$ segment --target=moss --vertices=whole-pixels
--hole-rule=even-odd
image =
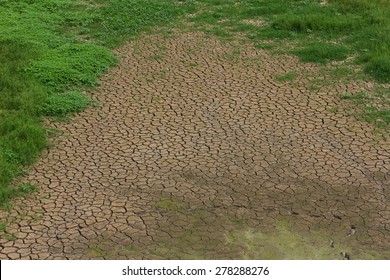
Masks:
[[[180,211],[184,209],[184,204],[167,199],[160,199],[156,204],[157,207],[163,210],[170,211]]]

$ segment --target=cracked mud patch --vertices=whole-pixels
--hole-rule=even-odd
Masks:
[[[103,77],[99,92],[94,95],[101,105],[81,113],[72,122],[55,125],[63,131],[62,140],[41,159],[25,178],[24,182],[40,186],[39,191],[28,198],[18,198],[10,211],[1,211],[0,218],[7,226],[0,238],[0,259],[159,259],[324,258],[341,259],[340,252],[348,253],[352,259],[367,258],[390,259],[390,214],[389,193],[390,153],[388,141],[374,142],[371,126],[331,108],[342,107],[338,96],[344,92],[359,92],[366,88],[366,83],[323,83],[313,92],[309,83],[322,73],[316,65],[299,63],[295,57],[273,55],[248,45],[224,43],[200,33],[176,33],[174,37],[148,36],[117,50],[122,63]],[[276,79],[294,71],[294,80]]]

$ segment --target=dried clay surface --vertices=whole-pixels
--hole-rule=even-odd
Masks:
[[[23,180],[40,187],[31,197],[15,199],[12,210],[1,212],[1,220],[7,222],[7,235],[1,236],[0,259],[204,259],[283,258],[288,248],[266,246],[263,241],[280,234],[282,228],[298,238],[288,236],[299,250],[300,242],[315,242],[299,258],[315,256],[310,254],[325,246],[334,250],[334,258],[338,258],[344,241],[349,254],[364,257],[361,252],[378,251],[376,258],[390,258],[390,156],[389,143],[385,141],[373,142],[372,127],[332,108],[340,105],[339,93],[348,92],[353,93],[363,90],[366,84],[354,82],[324,85],[313,91],[309,89],[310,78],[320,74],[318,66],[301,63],[294,57],[270,53],[241,44],[225,43],[196,31],[165,36],[148,35],[117,50],[121,63],[102,78],[102,83],[94,97],[101,103],[74,117],[71,122],[55,124],[63,133],[55,147],[49,149]],[[275,77],[292,71],[299,73],[294,82],[278,81]],[[272,252],[277,255],[260,255],[261,250]]]

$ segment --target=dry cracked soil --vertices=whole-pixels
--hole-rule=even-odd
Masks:
[[[103,77],[98,90],[93,96],[100,104],[77,115],[69,123],[53,123],[63,133],[56,138],[57,143],[31,169],[23,182],[39,186],[38,191],[29,197],[16,199],[11,210],[0,212],[0,219],[9,225],[0,240],[0,259],[260,259],[313,258],[340,259],[345,252],[352,258],[369,258],[390,259],[390,153],[388,141],[373,141],[372,127],[334,108],[341,105],[339,96],[344,92],[356,93],[370,85],[364,82],[322,84],[316,90],[310,89],[310,82],[322,75],[319,66],[299,62],[294,56],[274,55],[249,45],[224,42],[199,32],[180,32],[169,36],[146,35],[116,51],[122,62]],[[298,73],[294,81],[281,81],[274,78],[292,71]]]

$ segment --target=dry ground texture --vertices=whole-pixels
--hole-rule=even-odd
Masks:
[[[317,65],[300,63],[293,56],[275,55],[248,45],[225,42],[197,32],[180,32],[166,36],[148,35],[117,50],[121,63],[103,78],[98,92],[94,96],[100,104],[78,115],[68,123],[53,124],[64,133],[57,137],[58,143],[32,169],[22,181],[39,186],[39,191],[27,198],[17,198],[11,211],[3,211],[0,218],[9,225],[0,242],[0,259],[277,259],[340,259],[345,252],[352,258],[375,258],[390,259],[390,152],[388,140],[373,141],[372,127],[340,111],[340,94],[359,92],[371,85],[363,83],[322,83],[316,90],[310,89],[310,81],[323,75]],[[295,71],[293,82],[282,77]]]

